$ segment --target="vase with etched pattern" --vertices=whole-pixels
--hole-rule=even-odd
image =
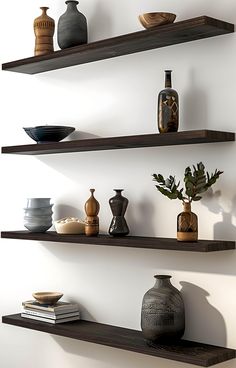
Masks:
[[[156,281],[154,287],[147,291],[143,298],[141,316],[141,326],[144,337],[150,345],[161,342],[168,342],[180,339],[183,336],[185,328],[185,312],[184,305],[181,293],[171,284],[170,280],[171,276],[167,275],[157,275],[155,277]]]
[[[50,8],[46,7],[41,7],[42,12],[41,16],[37,17],[34,21],[35,44],[35,48],[34,52],[35,56],[45,55],[46,54],[51,53],[54,51],[53,42],[53,37],[55,29],[55,23],[53,19],[47,15],[47,10]]]
[[[179,99],[178,94],[173,88],[172,90],[171,70],[165,70],[165,89],[160,92],[158,98],[158,128],[160,133],[177,132],[179,125]]]
[[[198,239],[198,219],[196,214],[191,211],[191,203],[187,202],[182,203],[184,207],[184,211],[179,214],[177,218],[177,241],[196,242]]]

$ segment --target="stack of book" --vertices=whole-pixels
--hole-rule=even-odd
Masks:
[[[22,303],[23,307],[23,310],[21,314],[22,317],[41,321],[54,324],[68,322],[80,319],[80,315],[79,308],[78,304],[58,301],[55,305],[41,304],[34,300],[30,300]]]

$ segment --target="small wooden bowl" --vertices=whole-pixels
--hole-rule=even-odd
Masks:
[[[159,26],[169,24],[174,22],[176,18],[176,15],[172,13],[164,12],[150,12],[152,13],[147,13],[140,15],[139,16],[139,20],[141,24],[142,24],[144,28],[149,29]]]
[[[35,299],[41,304],[45,304],[52,305],[56,304],[56,303],[63,295],[62,293],[56,292],[36,292],[32,294]]]

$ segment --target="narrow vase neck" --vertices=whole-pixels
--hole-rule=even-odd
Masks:
[[[157,275],[155,276],[154,276],[156,280],[156,282],[154,286],[155,288],[164,287],[169,287],[167,286],[171,285],[170,280],[171,276],[167,275]]]
[[[185,202],[183,203],[184,211],[185,212],[191,212],[191,203],[187,202]]]
[[[95,197],[94,196],[95,189],[90,189],[91,197]]]
[[[67,10],[71,10],[78,11],[77,6],[79,3],[78,1],[70,0],[69,0],[65,2],[67,5]]]
[[[42,15],[47,15],[47,10],[50,8],[46,7],[40,7],[40,8],[42,11]]]
[[[172,88],[171,73],[173,72],[170,70],[166,70],[165,73],[165,88]]]
[[[115,191],[117,195],[122,195],[122,193],[123,189],[114,189],[114,191]]]

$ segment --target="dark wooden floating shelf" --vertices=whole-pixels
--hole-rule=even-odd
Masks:
[[[181,340],[177,343],[170,345],[158,344],[155,348],[147,345],[142,335],[141,331],[134,330],[108,325],[93,322],[83,321],[84,320],[60,324],[56,325],[52,325],[44,322],[22,318],[19,313],[14,315],[2,316],[3,323],[48,333],[56,335],[75,339],[116,348],[158,357],[206,367],[232,359],[236,358],[235,350],[216,346],[199,343],[185,340]]]
[[[209,130],[193,130],[191,131],[187,131],[159,134],[151,134],[127,136],[100,138],[86,139],[70,141],[38,144],[11,146],[2,147],[2,153],[9,154],[37,155],[63,153],[90,151],[109,150],[140,148],[149,147],[164,146],[179,145],[222,142],[235,141],[235,133]]]
[[[50,54],[42,56],[36,56],[2,64],[2,70],[12,71],[29,74],[34,74],[96,61],[139,52],[187,42],[221,35],[234,32],[234,25],[229,23],[206,16],[202,16],[195,18],[186,20],[167,25],[161,26],[151,30],[145,30],[95,42],[62,50],[56,51]]]
[[[35,233],[27,231],[5,231],[1,232],[1,238],[28,240],[65,243],[84,244],[95,245],[125,247],[134,248],[155,249],[196,252],[208,252],[232,250],[235,250],[235,241],[209,240],[200,240],[197,242],[179,242],[175,239],[169,238],[147,237],[132,236],[120,237],[111,237],[107,235],[100,235],[96,237],[87,237],[84,235],[62,235],[52,231],[49,231],[45,233]]]

